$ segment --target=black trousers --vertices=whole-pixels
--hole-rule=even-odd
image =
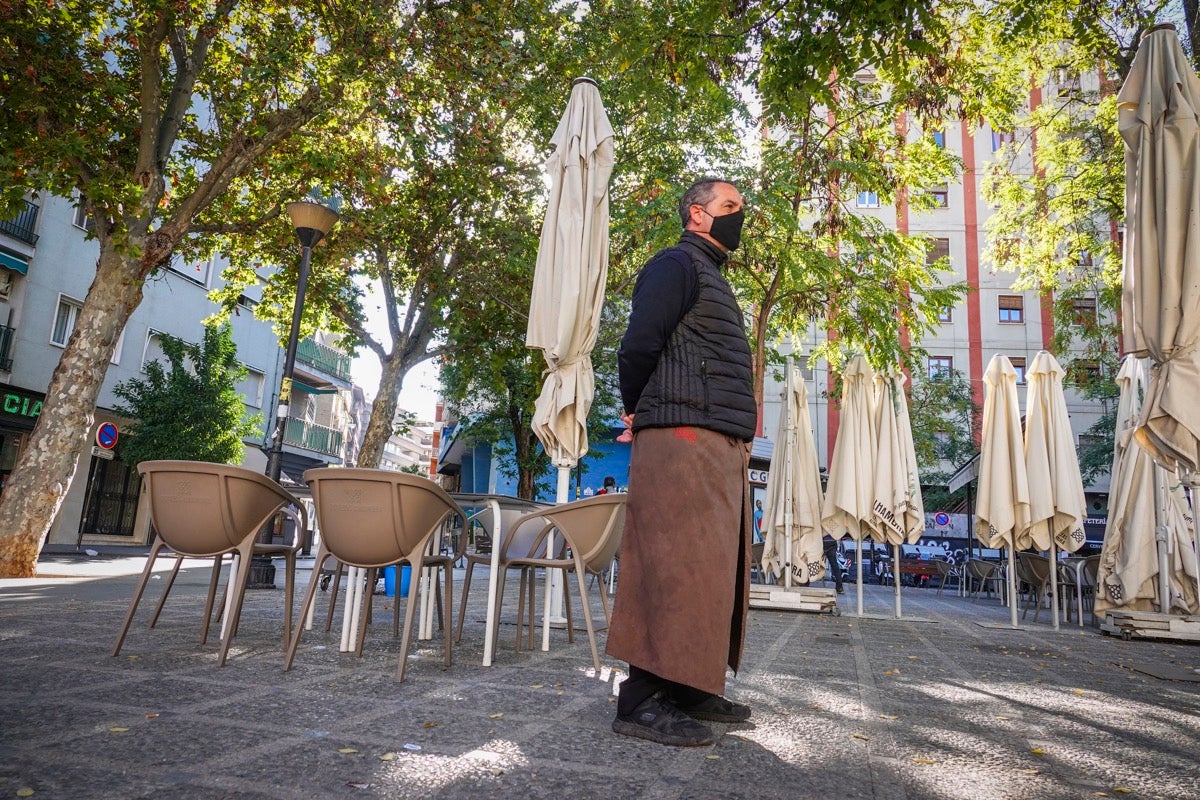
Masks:
[[[838,566],[836,557],[838,546],[837,540],[829,539],[823,541],[823,548],[824,554],[828,562],[830,573],[833,577],[837,588],[841,588],[843,583],[841,570]]]
[[[698,689],[666,679],[634,665],[629,664],[629,675],[620,685],[617,707],[617,714],[622,717],[631,714],[635,708],[652,695],[661,690],[666,690],[669,698],[674,703],[685,706],[694,705],[713,695]]]

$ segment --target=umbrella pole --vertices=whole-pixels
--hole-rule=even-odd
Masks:
[[[549,570],[546,579],[546,593],[542,637],[542,651],[549,651],[549,635],[551,624],[561,624],[567,622],[563,616],[562,574],[559,569]],[[571,464],[556,459],[557,469],[557,484],[556,503],[561,504],[567,502]],[[546,556],[550,558],[555,551],[555,536],[552,531],[548,537]]]
[[[1058,631],[1060,628],[1059,611],[1057,561],[1057,549],[1056,544],[1052,537],[1049,552],[1050,578],[1052,607],[1051,610],[1054,630]],[[1053,523],[1048,523],[1049,528]]]
[[[1019,628],[1017,612],[1016,571],[1016,565],[1015,548],[1010,544],[1008,551],[1008,573],[1007,577],[1008,589],[1008,598],[1010,609],[1011,628],[1015,629]]]
[[[856,580],[857,602],[857,616],[861,617],[863,613],[863,583],[862,554],[863,546],[861,527],[861,521],[856,520],[858,531],[858,537],[856,541]]]
[[[1168,615],[1171,611],[1170,582],[1168,550],[1168,538],[1169,534],[1167,522],[1170,517],[1168,510],[1170,499],[1168,494],[1166,470],[1156,465],[1155,470],[1156,479],[1155,483],[1159,502],[1157,504],[1159,516],[1155,529],[1155,537],[1158,560],[1158,568],[1159,612]]]
[[[1185,482],[1191,489],[1190,504],[1193,522],[1191,528],[1193,553],[1196,554],[1197,562],[1196,577],[1197,591],[1197,613],[1200,613],[1200,532],[1196,518],[1196,512],[1195,507],[1196,503],[1197,473],[1189,471],[1186,475]],[[1185,608],[1185,613],[1191,613],[1191,609]]]
[[[894,588],[894,596],[895,618],[900,619],[902,615],[901,610],[900,568],[900,547],[898,543],[893,545],[893,557],[892,572]]]
[[[784,526],[785,530],[784,549],[785,553],[784,568],[784,589],[789,592],[792,587],[792,579],[793,539],[795,528],[794,510],[795,502],[792,475],[795,438],[795,420],[791,412],[792,394],[794,390],[793,383],[792,360],[790,356],[785,361],[785,394],[783,406],[784,413],[788,415],[783,463],[784,475]]]

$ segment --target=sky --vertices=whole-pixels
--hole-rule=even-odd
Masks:
[[[436,366],[430,359],[414,367],[405,377],[398,402],[399,408],[413,413],[420,421],[433,421],[438,397],[438,383]],[[352,381],[363,389],[368,400],[373,402],[378,388],[381,370],[378,359],[373,352],[362,346],[351,364]],[[372,288],[368,289],[363,301],[367,314],[367,328],[377,340],[390,345],[385,316],[382,309],[381,296]]]

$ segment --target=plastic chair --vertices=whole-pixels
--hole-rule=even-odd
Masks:
[[[1043,599],[1050,593],[1050,567],[1049,558],[1034,553],[1021,552],[1017,554],[1017,579],[1028,587],[1027,599],[1022,614],[1022,620],[1026,616],[1031,605],[1035,606],[1034,622],[1038,621]]]
[[[994,588],[998,596],[1003,596],[1004,580],[1003,572],[998,564],[982,559],[975,558],[967,560],[965,566],[968,594],[976,601],[980,591],[989,597]]]
[[[957,587],[961,589],[961,579],[957,567],[945,559],[932,559],[939,580],[936,595],[940,595],[946,583],[947,579],[953,579]]]
[[[530,501],[521,508],[509,508],[499,509],[499,526],[496,525],[495,512],[490,506],[469,518],[479,521],[488,538],[487,552],[465,553],[465,571],[460,610],[456,630],[455,641],[460,642],[474,568],[478,564],[490,565],[492,547],[509,541],[508,534],[519,519],[539,509],[551,506]],[[520,532],[515,532],[511,540],[512,555],[527,555],[535,537],[545,524],[536,517],[523,524]],[[544,547],[540,555],[544,555]]]
[[[404,473],[374,469],[320,468],[305,471],[304,479],[311,489],[322,539],[313,570],[314,577],[330,556],[343,564],[372,570],[404,562],[410,564],[413,577],[407,603],[396,681],[403,681],[414,614],[421,588],[421,570],[427,566],[443,570],[445,577],[445,619],[451,619],[453,565],[461,555],[461,543],[449,554],[434,551],[440,529],[454,515],[465,519],[462,511],[450,496],[431,480]],[[301,610],[300,619],[287,652],[284,671],[290,670],[318,584],[315,578],[310,583]],[[357,648],[361,652],[368,614],[360,615]],[[445,637],[445,667],[451,664],[451,636]]]
[[[284,646],[289,644],[295,571],[295,557],[307,526],[307,514],[301,501],[261,474],[238,466],[179,460],[143,461],[138,467],[146,491],[153,531],[157,534],[112,654],[118,655],[159,555],[175,556],[178,560],[154,613],[151,626],[155,625],[183,557],[214,557],[215,562],[204,612],[201,643],[206,643],[221,559],[231,553],[238,557],[236,572],[230,575],[229,586],[232,590],[218,664],[224,665],[238,622],[254,553],[285,556],[286,565]],[[281,511],[293,517],[299,529],[292,545],[257,544],[258,532]]]
[[[1100,557],[1096,555],[1072,562],[1063,561],[1059,563],[1059,586],[1063,593],[1062,600],[1066,608],[1066,619],[1069,624],[1077,608],[1091,612],[1092,623],[1095,624],[1096,619],[1094,611],[1094,590]],[[1077,622],[1080,627],[1084,625],[1081,613]]]
[[[535,568],[562,569],[564,574],[564,599],[567,599],[566,578],[571,573],[575,574],[594,665],[598,671],[601,667],[590,608],[587,597],[587,574],[600,574],[607,567],[618,551],[623,530],[626,494],[605,494],[533,512],[520,518],[509,531],[501,552],[499,600],[503,598],[503,587],[509,569],[520,569],[530,588],[532,613],[532,573]],[[525,555],[516,556],[512,541],[527,522],[544,517],[545,522]],[[571,551],[562,557],[546,557],[544,540],[552,531],[561,536]],[[606,621],[610,619],[610,610],[604,580],[599,580],[598,584]],[[521,635],[521,605],[524,599],[522,591],[518,611],[518,643]],[[494,623],[498,623],[501,605],[498,601]],[[570,636],[571,622],[568,616],[567,629]],[[534,620],[531,612],[529,623],[532,628]]]

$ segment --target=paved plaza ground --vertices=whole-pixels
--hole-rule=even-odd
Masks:
[[[549,652],[513,651],[514,625],[505,624],[495,666],[481,667],[484,592],[473,589],[464,634],[449,671],[442,667],[442,639],[415,643],[405,683],[394,682],[399,641],[391,637],[391,597],[376,596],[376,614],[362,658],[338,652],[338,637],[317,627],[303,636],[293,671],[283,672],[281,590],[251,590],[227,666],[216,666],[216,642],[198,646],[199,619],[209,571],[205,562],[188,562],[156,629],[146,627],[162,579],[154,580],[119,658],[109,656],[143,560],[131,557],[70,555],[43,558],[38,579],[0,581],[0,797],[69,798],[555,798],[746,798],[1025,798],[1031,800],[1107,797],[1195,799],[1200,795],[1200,646],[1106,637],[1093,628],[1052,630],[1045,610],[1038,623],[1005,630],[1009,612],[996,601],[914,588],[903,589],[904,619],[856,618],[852,583],[838,615],[752,610],[743,670],[729,680],[727,694],[754,707],[752,723],[714,726],[718,740],[708,748],[676,749],[614,735],[609,728],[615,707],[611,684],[592,674],[586,636],[581,630],[573,645],[557,630]],[[892,612],[891,588],[867,586],[866,612],[883,617]],[[505,615],[515,615],[516,581],[511,580]]]

